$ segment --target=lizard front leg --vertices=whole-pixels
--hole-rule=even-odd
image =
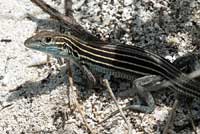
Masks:
[[[96,85],[97,81],[96,83],[96,78],[95,77],[85,64],[81,63],[83,62],[77,62],[76,60],[72,60],[71,58],[70,62],[70,66],[72,66],[72,64],[76,65],[81,71],[82,72],[84,77],[85,77],[86,81],[86,83],[89,89],[95,86],[93,85]]]

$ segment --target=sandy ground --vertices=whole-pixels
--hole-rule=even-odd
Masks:
[[[55,59],[51,58],[52,67],[45,65],[37,67],[28,67],[32,64],[46,59],[46,55],[26,48],[23,43],[29,37],[33,35],[37,27],[47,29],[51,29],[56,26],[53,21],[48,21],[48,16],[41,12],[41,10],[27,0],[1,0],[0,3],[0,95],[0,134],[7,134],[46,133],[65,134],[74,133],[88,133],[79,112],[76,109],[72,114],[68,105],[66,77],[63,75],[65,71],[66,66],[60,66]],[[196,0],[188,1],[174,1],[144,0],[134,1],[124,0],[124,5],[117,0],[95,1],[89,0],[82,4],[83,1],[74,1],[75,16],[82,25],[91,32],[101,37],[122,42],[127,44],[140,46],[158,53],[172,60],[179,55],[183,55],[199,46],[199,29],[200,1]],[[97,91],[95,90],[85,91],[84,84],[79,71],[75,69],[76,73],[80,75],[75,76],[78,82],[84,85],[79,84],[76,86],[80,93],[79,99],[86,114],[86,119],[89,125],[99,133],[114,133],[123,134],[127,132],[125,123],[120,116],[116,116],[100,126],[96,121],[102,119],[116,108],[107,91]],[[133,128],[133,134],[152,133],[160,133],[163,129],[174,100],[174,94],[171,92],[160,92],[155,94],[156,108],[152,114],[146,114],[130,112],[125,112]],[[174,123],[178,126],[188,122],[187,110],[182,105],[177,111],[177,116]],[[192,104],[194,115],[199,115],[199,105],[197,102]],[[186,128],[178,132],[172,130],[171,133],[192,133],[192,129]],[[35,15],[35,20],[26,19],[27,13],[34,14],[39,12],[39,15]],[[47,0],[55,7],[63,7],[58,1],[54,2]],[[120,105],[125,106],[129,99],[119,99]],[[118,88],[124,88],[129,84],[122,82]],[[200,133],[200,127],[198,124],[196,132]],[[192,26],[193,21],[198,26]],[[160,17],[155,17],[160,13]],[[48,75],[51,70],[51,76]],[[16,91],[11,91],[15,89],[19,89]],[[177,18],[176,22],[173,18]]]

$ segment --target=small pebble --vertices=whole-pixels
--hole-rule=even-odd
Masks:
[[[132,4],[134,0],[124,0],[124,5],[127,6],[131,5]]]

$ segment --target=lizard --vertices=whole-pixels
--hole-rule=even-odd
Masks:
[[[135,46],[108,43],[102,44],[98,44],[90,42],[86,42],[72,35],[62,34],[62,33],[46,31],[42,31],[31,37],[27,39],[24,43],[26,47],[51,54],[57,57],[62,57],[74,61],[74,62],[85,66],[93,73],[97,72],[104,73],[108,76],[112,75],[126,79],[133,80],[133,86],[139,95],[146,103],[146,105],[133,105],[129,107],[129,108],[139,112],[150,113],[154,110],[155,107],[154,100],[150,92],[153,89],[149,88],[143,87],[143,81],[152,82],[150,83],[164,80],[171,89],[183,95],[193,98],[200,99],[200,84],[196,81],[188,77],[170,62],[164,58],[158,55],[151,52]]]

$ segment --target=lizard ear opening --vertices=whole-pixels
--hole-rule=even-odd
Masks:
[[[67,44],[65,42],[63,45],[63,49],[66,49],[67,48]]]
[[[73,52],[74,57],[79,58],[80,57],[78,52],[76,51]]]

